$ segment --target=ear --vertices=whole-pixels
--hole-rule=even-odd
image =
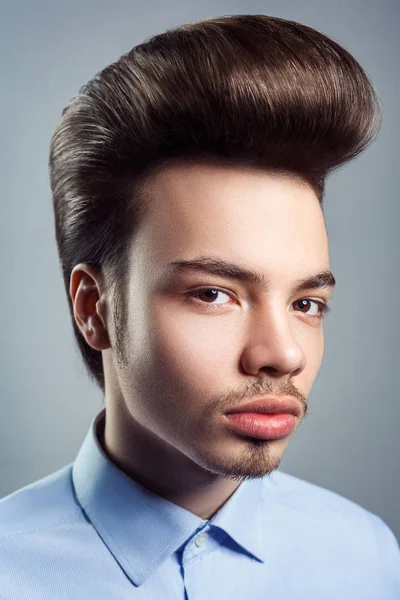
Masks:
[[[72,300],[74,311],[74,317],[77,324],[88,345],[97,350],[104,350],[111,347],[104,315],[104,303],[102,296],[103,281],[100,273],[91,265],[81,263],[75,266],[71,274],[69,294]]]

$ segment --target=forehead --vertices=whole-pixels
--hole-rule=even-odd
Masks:
[[[159,170],[149,181],[146,192],[147,209],[137,239],[142,249],[146,248],[161,263],[208,254],[244,264],[279,268],[286,264],[292,264],[294,270],[329,268],[327,235],[322,210],[315,193],[310,186],[299,180],[247,168],[206,164],[174,164]]]

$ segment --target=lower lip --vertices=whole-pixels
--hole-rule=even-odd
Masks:
[[[263,439],[278,439],[286,436],[293,431],[296,423],[296,417],[292,414],[270,414],[248,413],[232,413],[234,414],[225,415],[228,419],[233,429],[248,436]]]

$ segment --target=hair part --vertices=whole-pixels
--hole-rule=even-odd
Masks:
[[[306,25],[266,15],[232,15],[182,25],[147,39],[98,73],[68,102],[51,140],[49,163],[57,244],[75,337],[89,374],[104,393],[105,389],[102,354],[88,345],[75,321],[69,290],[72,269],[79,263],[88,263],[106,274],[114,296],[119,317],[123,316],[123,292],[127,285],[129,258],[128,249],[146,209],[145,192],[147,182],[156,168],[168,161],[209,161],[293,177],[312,186],[323,209],[325,178],[335,169],[353,159],[375,139],[381,125],[381,111],[378,99],[367,73],[350,53],[331,38]]]

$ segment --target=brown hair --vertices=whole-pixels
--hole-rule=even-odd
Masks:
[[[89,374],[104,392],[105,388],[102,353],[88,346],[75,321],[69,290],[71,272],[76,263],[88,263],[108,274],[117,299],[126,282],[128,260],[127,249],[144,213],[144,194],[146,181],[157,166],[171,160],[209,160],[296,176],[313,187],[322,207],[326,176],[335,168],[354,158],[375,139],[382,121],[378,98],[366,72],[349,52],[329,37],[304,24],[264,15],[232,15],[200,21],[170,29],[141,43],[92,78],[64,109],[51,141],[49,165],[55,217],[56,238],[75,336]]]

